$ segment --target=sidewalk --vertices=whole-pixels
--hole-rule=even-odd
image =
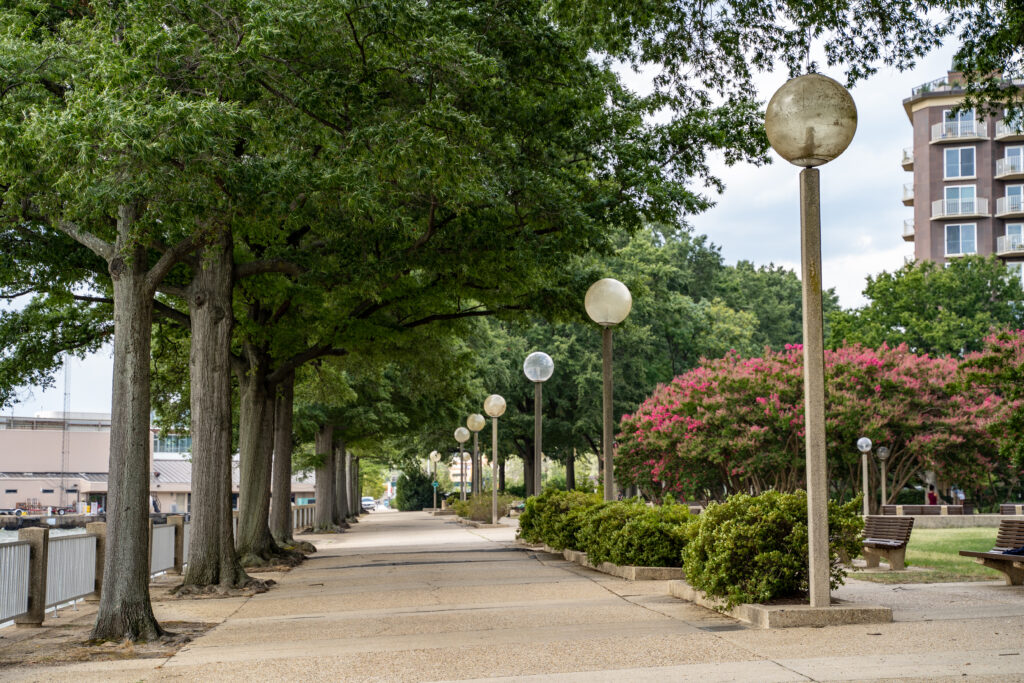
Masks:
[[[731,619],[667,596],[665,581],[629,582],[579,567],[553,555],[516,548],[513,527],[472,529],[445,517],[384,511],[367,515],[346,534],[307,537],[321,550],[291,572],[278,576],[279,584],[263,595],[222,600],[160,602],[156,607],[159,619],[206,620],[222,623],[169,658],[79,664],[57,668],[0,671],[0,679],[42,681],[318,681],[435,681],[460,679],[574,681],[837,681],[841,680],[1024,681],[1024,588],[993,583],[896,586],[853,581],[838,596],[893,606],[897,621],[893,624],[768,631],[749,630]]]

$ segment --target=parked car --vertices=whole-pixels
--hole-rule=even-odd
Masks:
[[[368,511],[376,511],[376,502],[372,497],[366,496],[361,498],[361,506],[363,510]]]
[[[21,516],[25,515],[26,513],[23,509],[17,508],[13,508],[9,509],[0,509],[0,515]]]

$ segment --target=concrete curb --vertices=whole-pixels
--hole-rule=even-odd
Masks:
[[[538,550],[561,556],[566,560],[585,567],[607,574],[632,581],[684,579],[685,575],[681,568],[665,567],[652,567],[627,565],[623,566],[605,562],[595,565],[588,560],[586,553],[570,549],[562,550],[557,550],[543,544],[539,545],[529,544],[518,539],[517,544],[534,550]]]
[[[893,621],[891,609],[887,607],[846,603],[841,602],[824,608],[818,608],[807,605],[765,605],[745,603],[730,609],[724,609],[721,602],[710,598],[684,581],[678,580],[669,582],[669,593],[673,596],[722,613],[761,629],[809,627],[878,623],[889,623]]]
[[[461,524],[476,528],[498,528],[506,526],[499,523],[495,524],[487,523],[459,517],[456,517],[457,521]]]

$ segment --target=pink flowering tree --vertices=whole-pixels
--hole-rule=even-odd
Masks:
[[[623,416],[615,474],[623,484],[635,484],[656,499],[668,493],[677,498],[721,498],[734,492],[791,491],[804,487],[804,449],[802,348],[792,344],[779,352],[766,351],[761,358],[743,358],[733,352],[718,360],[704,360],[699,367],[658,388],[633,415]],[[890,448],[888,487],[890,498],[924,469],[934,469],[941,479],[950,483],[972,481],[992,470],[998,453],[993,426],[1004,418],[1005,403],[992,389],[981,385],[965,388],[956,384],[957,360],[915,355],[904,346],[874,350],[855,345],[826,352],[826,407],[829,477],[834,493],[851,493],[860,489],[859,455],[854,444],[861,435]],[[871,460],[871,492],[878,492],[879,473],[876,461]]]

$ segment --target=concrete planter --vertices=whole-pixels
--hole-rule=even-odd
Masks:
[[[693,603],[709,609],[713,609],[758,628],[764,629],[802,627],[815,627],[892,622],[892,610],[886,607],[839,602],[827,607],[812,607],[808,605],[778,605],[742,604],[730,609],[724,609],[720,600],[710,598],[684,581],[679,580],[669,582],[669,593],[673,596]]]
[[[526,543],[520,540],[518,544],[534,549],[561,556],[567,560],[588,568],[631,581],[681,579],[685,576],[681,568],[665,567],[623,566],[605,562],[596,565],[588,561],[586,553],[570,549],[562,550],[557,550],[545,545],[535,545]]]

